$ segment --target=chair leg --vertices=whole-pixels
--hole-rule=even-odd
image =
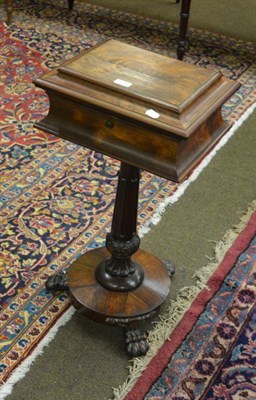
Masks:
[[[12,20],[13,8],[13,0],[6,0],[6,7],[7,17],[7,21],[8,25],[11,24]]]
[[[179,60],[182,60],[184,56],[185,52],[186,39],[189,16],[189,15],[191,0],[182,0],[181,6],[180,21],[179,32],[179,36],[177,52],[177,56]]]
[[[68,0],[68,6],[70,10],[74,10],[73,9],[74,0]]]

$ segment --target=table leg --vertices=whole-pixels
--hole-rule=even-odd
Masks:
[[[190,7],[191,3],[191,0],[182,0],[181,6],[180,21],[179,32],[179,36],[177,52],[177,56],[179,60],[182,60],[184,56],[185,52],[186,40],[187,31],[189,16]]]

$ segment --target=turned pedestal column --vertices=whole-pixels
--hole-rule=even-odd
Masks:
[[[107,234],[105,248],[97,248],[86,253],[71,266],[68,272],[68,285],[70,293],[77,307],[83,307],[85,314],[96,321],[124,327],[126,349],[129,355],[136,356],[145,354],[148,348],[145,332],[140,323],[157,315],[169,292],[170,282],[168,270],[162,262],[153,255],[139,249],[140,241],[136,228],[137,222],[137,210],[140,169],[122,162],[120,170],[111,232]],[[174,270],[169,270],[171,274]]]

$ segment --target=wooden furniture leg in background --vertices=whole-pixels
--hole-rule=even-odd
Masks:
[[[182,60],[184,56],[185,52],[186,42],[187,31],[189,16],[191,1],[192,0],[182,0],[181,7],[180,19],[179,34],[178,44],[177,53],[177,59]]]
[[[74,0],[68,0],[68,5],[70,10],[74,10],[73,9]]]
[[[180,19],[179,36],[177,52],[177,59],[182,60],[184,56],[185,50],[186,40],[187,30],[191,0],[182,0],[181,7]],[[7,21],[8,25],[11,24],[12,20],[13,8],[13,0],[5,0],[6,2]],[[70,10],[74,10],[73,9],[74,0],[68,0],[68,6]],[[180,2],[180,0],[176,0],[176,4]]]
[[[13,7],[13,0],[5,0],[6,2],[6,6],[7,18],[7,22],[9,25],[12,21]]]

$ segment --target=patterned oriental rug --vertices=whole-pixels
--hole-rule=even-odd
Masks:
[[[239,235],[227,252],[222,262],[207,283],[207,287],[201,290],[180,322],[170,335],[169,340],[165,342],[143,372],[133,387],[126,395],[117,397],[118,399],[133,400],[190,400],[203,399],[207,400],[256,399],[256,235],[256,212],[254,212],[245,228]]]
[[[66,1],[54,2],[54,8],[50,2],[26,1],[16,3],[13,24],[9,28],[5,23],[0,22],[0,186],[0,295],[1,303],[0,320],[1,324],[0,339],[0,383],[9,382],[8,391],[13,382],[21,377],[36,350],[49,340],[59,326],[67,321],[73,313],[68,296],[64,293],[54,296],[45,290],[44,283],[48,277],[59,270],[66,268],[78,257],[87,250],[104,244],[106,232],[110,229],[113,203],[116,189],[116,178],[119,164],[113,160],[35,129],[32,125],[48,114],[48,99],[44,92],[33,85],[33,79],[83,50],[109,37],[115,37],[122,41],[171,56],[176,57],[177,26],[102,8],[78,3],[72,12],[67,10]],[[242,82],[242,87],[223,107],[223,117],[235,123],[224,139],[227,140],[255,106],[256,92],[255,49],[253,43],[236,40],[211,33],[191,29],[189,33],[189,49],[184,61],[211,69],[218,69],[227,77]],[[157,222],[166,205],[178,199],[194,176],[181,186],[144,172],[141,179],[138,224],[140,235],[144,234],[152,224]],[[6,19],[5,9],[0,9],[1,22]]]

